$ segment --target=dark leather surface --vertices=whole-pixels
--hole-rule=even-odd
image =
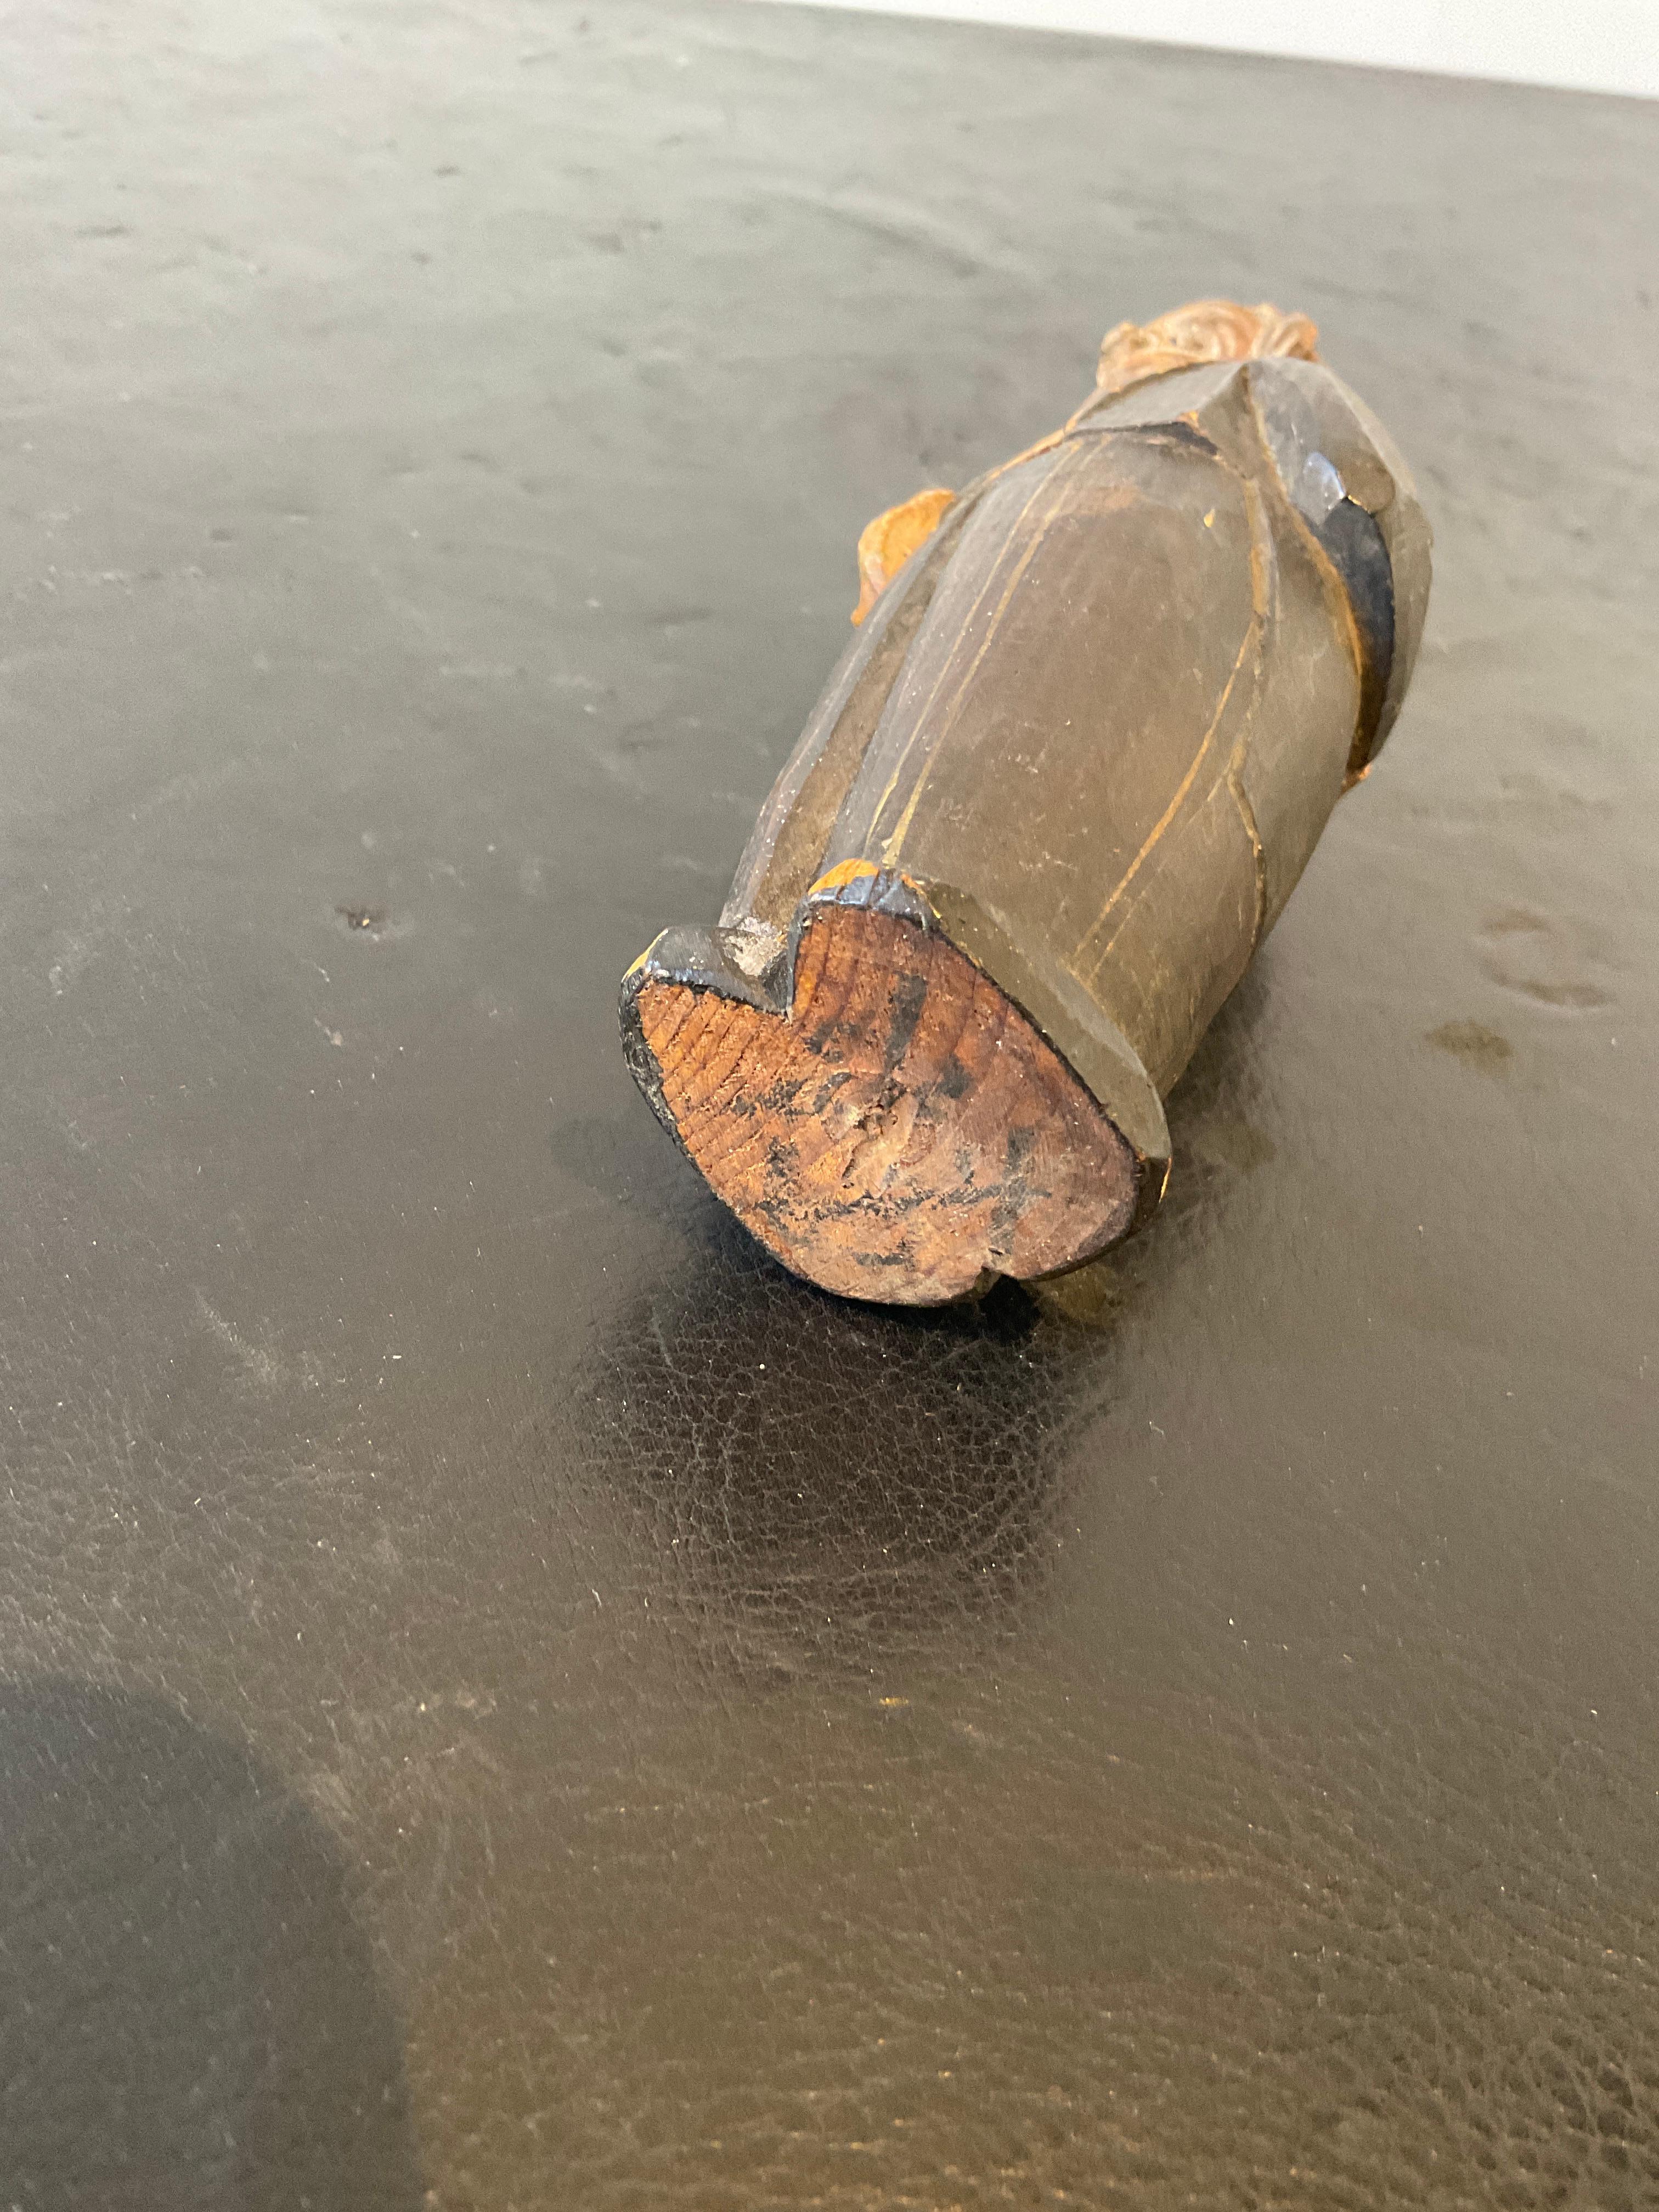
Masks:
[[[0,2203],[35,2207],[1509,2206],[1637,2207],[1659,2197],[1659,1532],[1655,1529],[1655,283],[1659,110],[1613,101],[781,9],[146,3],[116,14],[25,9],[3,31],[4,726],[0,884]],[[1073,406],[1104,326],[1212,290],[1304,308],[1414,462],[1438,532],[1436,601],[1412,702],[1371,784],[1343,804],[1272,943],[1176,1095],[1173,1206],[1149,1237],[1066,1298],[917,1318],[836,1305],[772,1270],[719,1214],[635,1096],[615,1039],[615,977],[664,919],[714,914],[757,806],[845,634],[857,527],[923,482],[961,483]]]

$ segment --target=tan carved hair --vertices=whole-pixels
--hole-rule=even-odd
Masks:
[[[1317,326],[1301,313],[1286,313],[1266,301],[1253,307],[1216,298],[1187,304],[1142,326],[1126,322],[1115,325],[1103,339],[1097,373],[1097,396],[1118,392],[1146,379],[1176,369],[1206,362],[1274,356],[1317,361]]]

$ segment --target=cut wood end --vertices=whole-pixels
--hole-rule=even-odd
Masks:
[[[921,1305],[961,1297],[994,1273],[1030,1279],[1082,1263],[1126,1234],[1135,1214],[1137,1157],[1068,1065],[1007,996],[945,937],[891,914],[826,902],[812,912],[799,938],[791,1011],[778,1015],[698,983],[648,979],[639,988],[633,1011],[659,1079],[661,1103],[689,1154],[716,1194],[785,1267],[839,1295]]]

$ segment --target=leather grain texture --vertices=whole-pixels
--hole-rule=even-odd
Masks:
[[[1651,241],[1659,222],[1659,110],[1637,103],[769,7],[148,0],[115,14],[24,8],[1,27],[6,627],[0,827],[0,2204],[774,2212],[774,2208],[1619,2208],[1659,2200],[1659,1554],[1654,1389],[1656,562]],[[713,918],[751,820],[843,636],[860,525],[921,483],[960,483],[1073,404],[1102,328],[1203,293],[1295,301],[1410,452],[1437,529],[1437,597],[1410,703],[1374,779],[1341,806],[1273,941],[1174,1093],[1170,1208],[1109,1272],[957,1314],[880,1314],[812,1293],[760,1258],[657,1132],[614,1048],[613,979],[665,912]]]

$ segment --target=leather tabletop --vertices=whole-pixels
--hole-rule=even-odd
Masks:
[[[119,10],[21,6],[0,31],[3,640],[0,753],[0,2205],[530,2212],[532,2208],[1634,2207],[1659,2202],[1659,1562],[1655,1174],[1659,107],[1632,102],[793,9],[490,0],[143,0]],[[1437,534],[1436,593],[1413,698],[1374,778],[1341,805],[1281,924],[1171,1099],[1176,1180],[1152,1231],[1069,1287],[924,1316],[840,1304],[782,1275],[723,1217],[636,1096],[617,1043],[616,979],[664,922],[712,920],[758,805],[846,635],[859,526],[924,483],[962,484],[1075,406],[1104,328],[1212,292],[1304,310],[1413,462]]]

